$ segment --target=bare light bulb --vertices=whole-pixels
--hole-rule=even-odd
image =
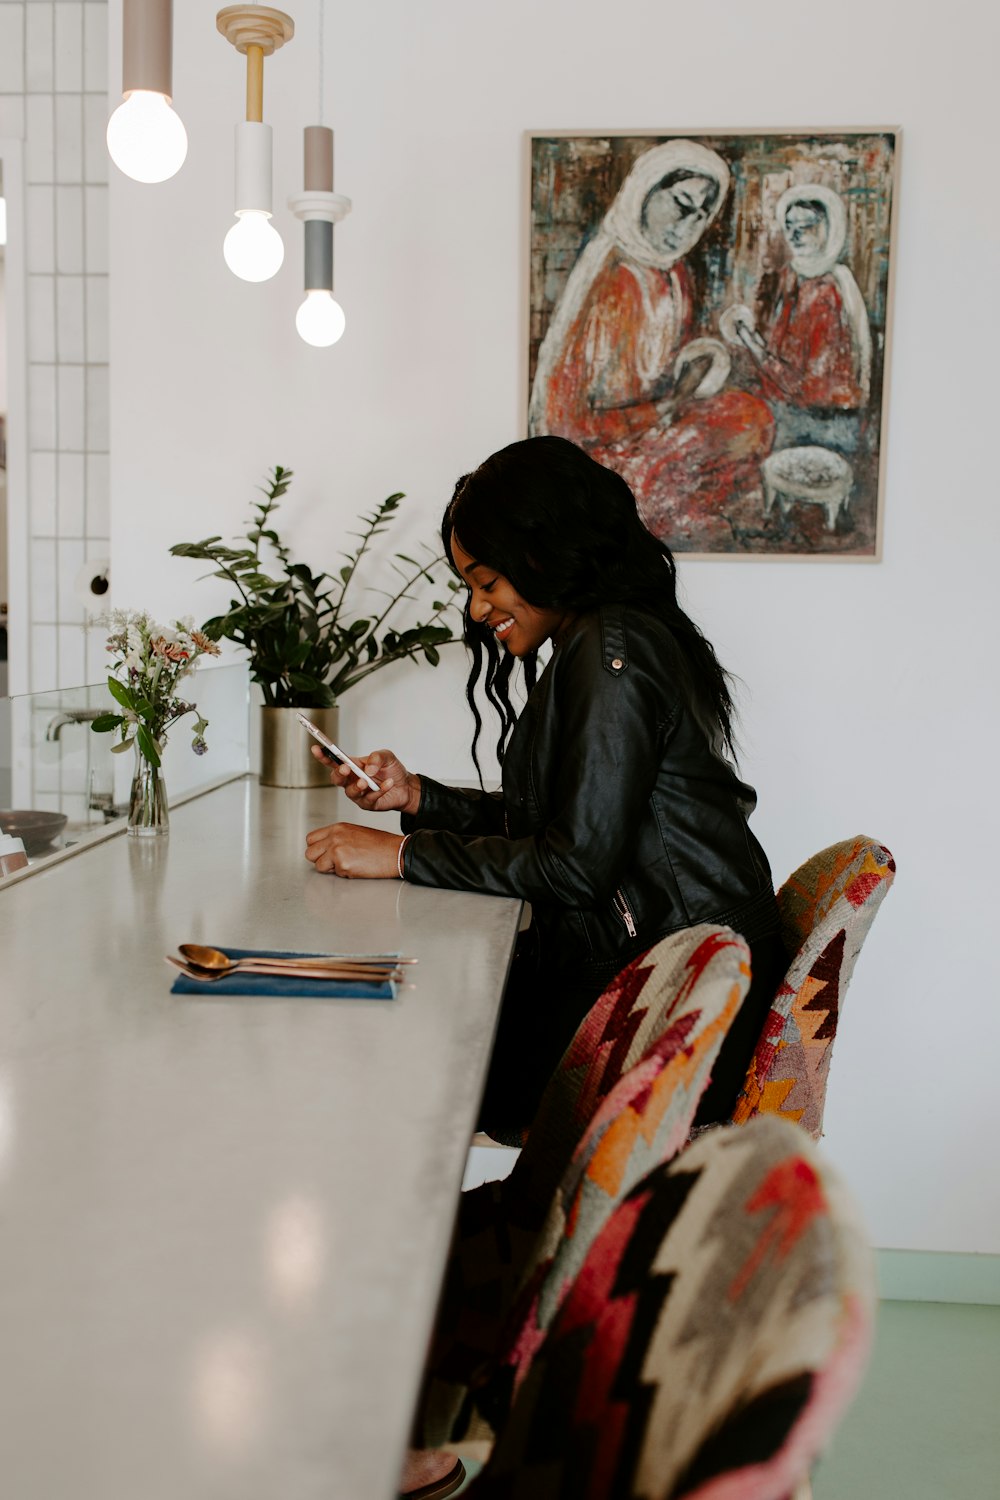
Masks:
[[[223,251],[226,264],[235,275],[249,282],[260,282],[272,278],[281,267],[284,256],[284,247],[280,235],[270,222],[270,215],[261,209],[237,210],[237,221],[229,230],[224,240]]]
[[[295,321],[298,333],[305,342],[316,347],[327,347],[337,342],[345,332],[346,320],[343,310],[330,291],[325,289],[307,290],[305,299],[297,310]]]
[[[107,128],[107,146],[112,159],[122,172],[134,180],[147,183],[162,182],[176,174],[186,158],[188,141],[184,126],[163,93],[137,89],[126,92],[123,102],[111,115]]]

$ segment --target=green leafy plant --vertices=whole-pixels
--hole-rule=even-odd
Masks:
[[[227,611],[206,621],[202,629],[211,640],[230,639],[247,650],[253,679],[261,685],[267,707],[333,706],[348,689],[393,661],[422,659],[437,666],[440,647],[460,639],[460,607],[455,597],[461,586],[447,577],[444,598],[431,598],[427,617],[401,630],[395,620],[401,604],[417,602],[414,590],[435,590],[435,573],[445,561],[428,546],[426,562],[396,552],[390,561],[401,582],[395,592],[367,589],[377,603],[368,610],[349,609],[347,597],[361,587],[358,571],[376,539],[388,529],[405,495],[396,492],[360,519],[361,529],[350,533],[359,543],[336,574],[313,573],[307,565],[294,562],[274,526],[273,515],[292,480],[293,471],[276,465],[261,492],[265,499],[254,503],[254,515],[243,546],[226,546],[218,536],[170,547],[171,555],[207,560],[217,565],[211,576],[226,579],[238,593]],[[276,569],[262,558],[262,547],[268,547],[279,565]],[[447,622],[453,610],[456,630]]]

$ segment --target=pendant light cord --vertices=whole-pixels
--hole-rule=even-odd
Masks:
[[[318,0],[319,20],[319,37],[318,46],[319,56],[318,79],[319,96],[318,103],[318,124],[323,125],[324,108],[324,0]]]

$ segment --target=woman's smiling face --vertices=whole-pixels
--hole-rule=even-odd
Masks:
[[[472,620],[487,630],[515,657],[523,657],[536,650],[547,640],[556,636],[569,619],[568,612],[532,605],[522,597],[505,577],[467,553],[453,533],[451,540],[451,553],[454,566],[470,590],[470,615]]]

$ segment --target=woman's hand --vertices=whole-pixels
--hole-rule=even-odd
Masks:
[[[347,823],[336,823],[313,831],[307,835],[305,857],[312,862],[318,872],[335,874],[345,878],[398,878],[398,858],[402,835]]]
[[[419,808],[421,789],[419,776],[409,773],[392,751],[385,749],[372,752],[366,757],[355,757],[357,763],[382,789],[376,794],[345,765],[332,763],[319,745],[312,747],[312,754],[330,768],[330,782],[343,790],[351,801],[366,811],[411,813],[415,814]]]

